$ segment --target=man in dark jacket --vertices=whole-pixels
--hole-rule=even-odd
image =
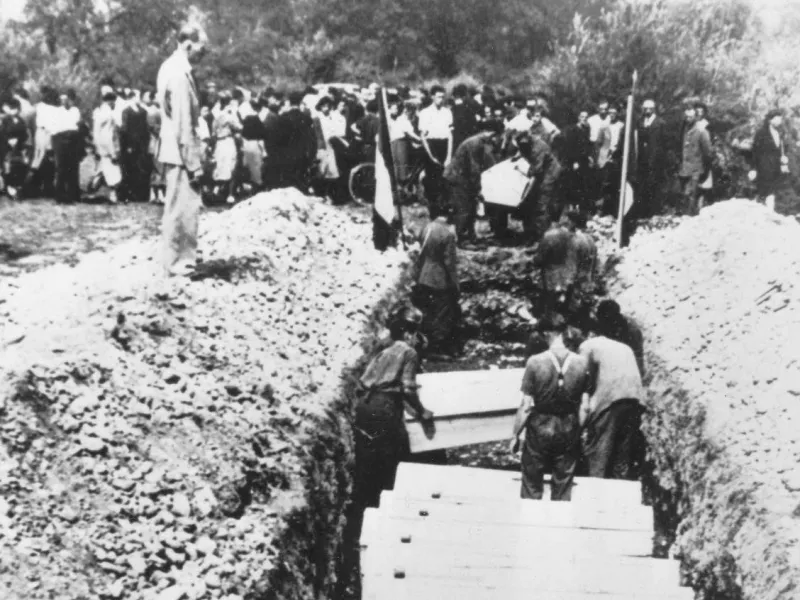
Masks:
[[[281,174],[280,166],[280,154],[281,150],[278,144],[281,119],[279,114],[283,101],[283,95],[270,87],[264,93],[267,108],[262,117],[265,153],[263,180],[264,186],[267,190],[279,187]]]
[[[317,145],[312,118],[300,108],[304,97],[303,92],[292,92],[289,96],[289,109],[279,116],[279,120],[276,124],[276,157],[278,164],[280,187],[295,187],[306,193],[310,184],[310,172],[316,155]]]
[[[679,175],[682,185],[685,204],[685,212],[690,215],[697,215],[704,205],[704,193],[700,186],[701,182],[706,179],[711,168],[713,153],[709,132],[698,124],[697,120],[696,103],[686,103],[684,113],[686,126],[682,138],[682,157]]]
[[[421,247],[417,264],[419,268],[414,303],[423,313],[421,332],[429,339],[429,350],[433,353],[456,354],[460,351],[460,345],[456,337],[456,329],[460,316],[459,296],[460,296],[457,266],[456,234],[448,224],[447,216],[434,205],[430,209],[431,220],[421,232]]]
[[[478,130],[478,122],[476,112],[468,96],[466,85],[460,84],[455,86],[452,93],[453,99],[453,105],[451,109],[453,117],[453,152],[455,153],[461,144],[475,134]]]
[[[502,139],[499,123],[496,123],[493,131],[485,131],[472,136],[463,142],[456,151],[449,164],[445,167],[443,175],[446,185],[447,204],[451,208],[459,241],[475,240],[475,224],[477,213],[478,199],[481,189],[481,174],[497,163]]]
[[[665,164],[664,120],[657,115],[655,101],[647,98],[642,105],[643,116],[639,124],[637,133],[638,143],[636,159],[637,165],[638,198],[632,209],[638,218],[649,218],[658,213],[660,209],[660,190],[663,185],[666,171]]]
[[[588,111],[583,110],[579,113],[577,122],[564,130],[562,142],[562,152],[564,168],[564,188],[567,206],[576,207],[584,213],[592,212],[594,198],[591,198],[590,188],[589,184],[593,165],[594,146],[590,139],[590,128],[588,122]]]
[[[150,181],[152,169],[152,161],[149,153],[150,143],[150,130],[148,124],[148,114],[141,102],[138,92],[129,92],[128,104],[122,112],[122,124],[120,130],[120,141],[122,180],[122,193],[125,201],[146,202],[150,199]]]
[[[524,232],[529,243],[535,243],[543,236],[552,222],[559,220],[563,209],[561,194],[558,185],[561,174],[561,165],[544,140],[527,132],[516,133],[515,142],[519,155],[530,163],[528,177],[533,178],[533,184],[517,211],[523,222]]]

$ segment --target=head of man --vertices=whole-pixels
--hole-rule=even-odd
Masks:
[[[643,113],[646,117],[650,117],[655,115],[656,109],[656,105],[654,100],[650,99],[646,99],[643,103],[642,108]]]
[[[75,106],[77,102],[77,96],[75,90],[70,88],[61,94],[60,100],[63,107],[69,109]]]
[[[589,112],[586,110],[582,110],[578,113],[577,122],[578,126],[583,127],[587,127],[588,125]]]
[[[774,129],[778,129],[782,126],[783,122],[783,112],[777,109],[775,109],[768,112],[764,120]]]
[[[320,113],[325,116],[328,116],[331,112],[333,104],[333,100],[327,96],[323,96],[318,102],[316,106],[316,111]]]
[[[9,116],[15,116],[19,114],[21,108],[21,104],[18,98],[14,97],[7,97],[2,99],[2,112]]]
[[[696,122],[697,118],[697,111],[694,103],[684,103],[684,119],[688,124],[692,124]]]
[[[604,118],[608,115],[609,109],[609,102],[607,101],[601,101],[598,105],[598,115],[603,118]]]
[[[457,84],[453,89],[452,94],[453,100],[457,103],[463,103],[466,98],[468,94],[467,86],[463,84]]]
[[[445,90],[442,86],[436,85],[431,88],[431,97],[433,104],[436,108],[440,108],[444,105],[445,99]]]
[[[608,110],[608,114],[609,120],[611,123],[615,123],[618,121],[619,117],[619,111],[617,107],[615,106],[610,106]]]
[[[573,232],[585,229],[587,222],[587,218],[578,211],[571,210],[563,214],[562,223],[569,231]]]
[[[567,329],[567,321],[561,314],[553,312],[553,313],[546,314],[539,319],[536,325],[537,332],[545,339],[550,348],[558,342],[563,343],[563,337]]]
[[[185,54],[190,63],[194,65],[201,61],[207,52],[208,40],[205,30],[198,23],[188,23],[181,27],[178,36],[178,41],[179,47]]]
[[[401,113],[403,109],[403,105],[402,101],[398,98],[389,101],[388,111],[390,118],[394,119],[398,117]],[[371,114],[377,114],[377,102],[375,102],[374,111],[370,110],[371,107],[369,102],[366,108],[367,112]]]
[[[617,327],[622,318],[620,306],[615,300],[603,300],[598,305],[596,309],[596,318],[593,329],[597,334],[609,336]]]
[[[541,106],[535,105],[530,111],[530,117],[529,117],[533,124],[533,126],[539,125],[541,123],[544,116],[544,110]]]
[[[303,91],[294,91],[289,94],[288,99],[288,103],[290,108],[295,108],[299,109],[303,103],[304,95]]]
[[[708,112],[708,108],[706,104],[697,100],[694,105],[697,120],[699,121],[707,119]]]

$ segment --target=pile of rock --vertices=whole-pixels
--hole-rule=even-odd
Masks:
[[[696,569],[697,581],[709,590],[733,595],[741,583],[746,598],[791,598],[800,587],[800,527],[797,520],[800,502],[800,350],[796,341],[800,336],[800,227],[794,218],[779,216],[747,200],[732,200],[704,209],[699,217],[683,220],[677,228],[637,235],[617,269],[618,281],[612,289],[623,308],[644,326],[651,374],[651,411],[645,426],[663,485],[680,492],[684,512],[678,549]]]
[[[340,391],[342,370],[360,358],[363,333],[376,305],[394,286],[405,259],[401,253],[373,251],[368,217],[337,210],[287,189],[255,197],[224,214],[208,215],[202,224],[201,243],[204,259],[198,280],[166,283],[159,277],[156,243],[131,242],[105,253],[92,254],[75,267],[52,267],[5,282],[0,290],[0,315],[16,332],[0,350],[0,594],[9,599],[68,598],[237,599],[268,579],[279,551],[275,543],[285,524],[281,517],[300,501],[308,456],[305,442]]]

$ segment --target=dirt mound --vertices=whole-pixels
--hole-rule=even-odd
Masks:
[[[796,598],[800,583],[800,348],[797,343],[800,333],[800,225],[793,219],[768,212],[764,207],[745,200],[732,200],[709,207],[698,218],[685,219],[674,229],[637,234],[617,269],[617,283],[611,289],[623,308],[645,328],[650,377],[650,412],[644,425],[662,486],[675,492],[682,502],[677,550],[694,570],[695,583],[708,592],[755,599]]]
[[[298,512],[312,497],[317,508],[336,495],[344,497],[349,479],[343,469],[348,460],[347,405],[341,403],[342,371],[360,359],[365,328],[371,327],[375,307],[394,286],[405,257],[399,253],[377,254],[372,248],[368,215],[334,209],[289,189],[257,196],[226,213],[206,216],[201,226],[203,265],[195,281],[164,282],[159,276],[157,242],[130,242],[107,253],[90,254],[75,267],[56,266],[3,282],[0,294],[0,440],[0,595],[8,599],[69,598],[237,599],[270,581],[279,569],[286,585],[295,577],[298,598],[308,576],[318,595],[331,586],[334,555],[293,557],[313,564],[306,573],[292,573],[283,552],[287,528],[311,527]],[[333,506],[318,516],[333,533],[340,525]]]

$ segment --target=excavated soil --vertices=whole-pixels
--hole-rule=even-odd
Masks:
[[[159,275],[157,241],[130,241],[107,252],[87,254],[76,266],[57,265],[2,281],[0,293],[0,597],[11,600],[107,598],[175,600],[332,597],[350,478],[351,447],[349,390],[353,372],[377,334],[404,267],[403,253],[378,254],[371,248],[369,215],[334,209],[290,190],[257,196],[225,213],[205,216],[201,226],[202,266],[195,281],[164,281]]]
[[[768,212],[764,207],[746,200],[731,200],[705,209],[698,218],[678,220],[673,229],[639,233],[621,257],[612,252],[612,262],[617,263],[612,294],[644,328],[649,376],[649,411],[643,423],[658,481],[676,500],[680,520],[674,552],[683,558],[695,586],[708,598],[743,598],[755,600],[797,599],[800,589],[800,345],[800,226],[795,219]]]

